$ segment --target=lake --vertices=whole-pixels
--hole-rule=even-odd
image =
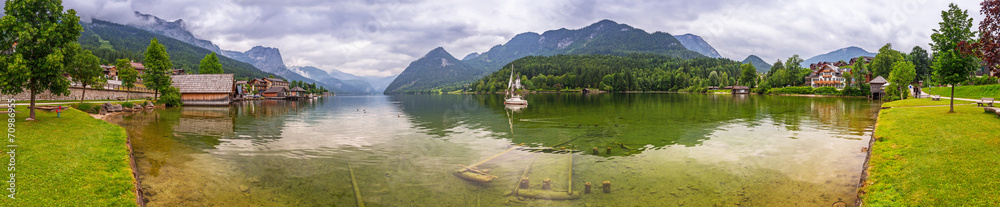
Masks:
[[[829,206],[839,202],[853,205],[868,145],[879,105],[862,98],[847,98],[663,93],[657,94],[527,94],[527,108],[505,108],[502,95],[440,95],[336,96],[307,101],[246,101],[231,107],[181,107],[109,118],[127,129],[132,141],[142,187],[149,206],[356,206],[356,198],[351,177],[353,172],[362,201],[368,206],[601,206]],[[541,191],[542,180],[550,179],[551,191],[572,191],[581,197],[575,200],[543,200],[508,196],[525,174],[533,191]],[[488,183],[469,182],[453,174],[457,170],[524,144],[477,167],[497,177]],[[602,192],[602,181],[611,181],[610,193]],[[582,193],[586,182],[593,183],[592,193]],[[567,148],[563,150],[543,150],[553,146]]]

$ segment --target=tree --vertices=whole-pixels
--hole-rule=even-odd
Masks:
[[[223,74],[222,66],[218,58],[214,52],[212,52],[204,57],[201,61],[199,67],[199,74]]]
[[[153,38],[151,41],[144,54],[144,67],[147,69],[143,76],[143,81],[146,86],[155,90],[154,99],[157,99],[159,92],[171,87],[172,83],[172,79],[166,74],[172,67],[169,55],[163,45],[159,44],[157,38]]]
[[[130,90],[135,87],[135,83],[138,78],[138,74],[137,70],[133,67],[128,59],[118,59],[116,62],[116,67],[118,71],[118,76],[121,81],[123,86]],[[130,93],[126,93],[127,97],[125,98],[128,99]]]
[[[178,89],[179,88],[175,87],[170,86],[172,87],[168,87],[163,90],[163,95],[159,100],[158,98],[157,103],[165,104],[167,106],[181,106],[182,104],[181,97],[180,99],[181,94]]]
[[[107,81],[103,78],[103,70],[100,65],[100,61],[98,57],[92,54],[92,52],[88,50],[83,50],[82,52],[78,52],[72,57],[72,61],[67,66],[67,71],[73,80],[80,83],[82,91],[80,99],[80,103],[83,103],[87,86],[96,86]],[[72,48],[71,46],[66,48]],[[79,47],[75,48],[79,50]]]
[[[951,102],[949,112],[954,114],[954,89],[955,85],[965,81],[969,78],[969,74],[973,69],[977,67],[978,63],[974,55],[959,51],[958,45],[962,42],[971,42],[976,34],[971,30],[972,20],[965,10],[961,10],[958,6],[952,3],[947,10],[941,12],[942,22],[939,23],[939,29],[934,29],[931,38],[933,42],[930,44],[933,52],[933,63],[934,75],[937,76],[940,82],[946,84],[950,84],[952,88]]]
[[[809,75],[812,71],[810,69],[801,67],[801,64],[804,60],[799,57],[800,56],[796,54],[791,57],[787,59],[784,65],[786,68],[787,76],[785,81],[790,85],[801,85],[805,83],[804,77]]]
[[[986,0],[981,3],[982,7],[980,11],[984,18],[980,23],[979,30],[980,38],[978,42],[979,51],[977,54],[979,58],[983,60],[991,71],[993,76],[1000,76],[1000,0]]]
[[[901,61],[894,64],[894,67],[889,76],[889,81],[892,86],[896,86],[897,89],[900,93],[900,99],[904,99],[906,93],[907,87],[914,79],[916,75],[915,70],[915,65],[909,62],[905,61]]]
[[[785,66],[783,65],[782,61],[778,60],[772,65],[772,67],[768,73],[768,80],[767,80],[770,84],[770,86],[777,87],[781,87],[788,84],[786,82],[787,78],[787,74],[785,70]]]
[[[903,54],[900,52],[892,49],[891,43],[888,43],[878,50],[880,51],[868,66],[868,69],[870,69],[873,77],[882,76],[887,77],[894,67],[893,68],[893,64],[897,62],[904,61]]]
[[[919,46],[915,46],[909,54],[907,55],[906,60],[910,62],[915,65],[915,71],[917,75],[917,80],[922,80],[927,81],[927,77],[929,76],[930,70],[930,59],[928,54],[926,50],[925,50]]]
[[[35,120],[35,98],[37,94],[47,91],[53,94],[69,95],[69,81],[63,77],[64,67],[69,59],[64,54],[65,48],[72,43],[76,42],[82,30],[76,11],[72,9],[65,11],[60,0],[40,0],[34,1],[10,0],[5,2],[4,11],[5,16],[0,17],[0,53],[7,53],[0,56],[0,92],[7,94],[18,94],[27,90],[30,95],[30,110],[28,120]]]
[[[741,75],[737,84],[740,85],[747,86],[751,88],[755,87],[754,86],[754,80],[756,80],[757,76],[756,70],[754,66],[752,64],[746,63],[748,64],[742,64],[740,67],[741,71]]]
[[[863,56],[862,57],[858,57],[851,71],[851,75],[852,79],[848,79],[848,81],[855,82],[857,82],[857,80],[865,76],[863,75],[869,74],[869,72],[865,63]]]

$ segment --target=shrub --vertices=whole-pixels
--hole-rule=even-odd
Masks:
[[[859,85],[855,87],[849,86],[845,87],[844,89],[840,91],[839,95],[846,96],[868,96],[870,92],[870,86],[867,84],[857,84]]]
[[[764,94],[769,92],[771,88],[768,84],[763,84],[751,90],[753,91],[751,92],[759,94]]]
[[[890,100],[888,101],[895,100],[900,100],[901,91],[897,88],[891,85],[885,88],[886,96],[883,100]],[[910,93],[903,93],[903,99],[908,98],[909,94]],[[908,89],[903,89],[906,90]]]
[[[130,108],[134,107],[134,104],[130,102],[123,102],[121,105],[125,108]]]
[[[813,90],[813,94],[822,95],[838,95],[839,93],[835,87],[821,87]]]
[[[970,78],[967,82],[967,84],[978,85],[991,85],[998,84],[998,78],[996,77],[987,76],[983,76],[981,77],[976,77]]]
[[[774,88],[768,91],[768,93],[773,94],[813,94],[813,88],[810,86],[801,86],[799,87],[792,87]]]
[[[157,101],[158,104],[164,104],[167,106],[180,106],[182,105],[181,98],[180,99],[181,94],[178,88],[174,87],[171,87],[163,91],[162,95]]]
[[[99,111],[102,105],[96,104],[97,105],[90,103],[81,103],[77,104],[72,104],[68,106],[70,106],[84,112],[95,114],[100,112]]]

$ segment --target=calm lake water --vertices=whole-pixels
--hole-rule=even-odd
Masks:
[[[501,95],[446,95],[338,96],[309,101],[247,101],[233,107],[184,107],[115,117],[111,121],[125,127],[132,139],[142,185],[149,206],[356,206],[350,174],[353,170],[363,202],[368,206],[773,206],[830,206],[837,202],[854,203],[865,155],[878,105],[865,99],[687,94],[531,94],[525,97],[531,104],[522,110],[505,108]],[[527,199],[508,196],[527,167],[532,189],[539,189],[543,179],[550,178],[553,191],[583,191],[585,182],[594,183],[592,192],[576,200],[558,201]],[[452,172],[503,152],[518,143],[526,144],[479,166],[499,178],[485,184],[464,181]],[[578,151],[571,153],[534,150],[552,145]],[[611,193],[601,193],[601,181],[611,181]],[[599,154],[592,153],[592,147],[600,147]]]

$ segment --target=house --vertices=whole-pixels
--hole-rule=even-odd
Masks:
[[[267,90],[267,82],[262,79],[253,79],[247,82],[248,91],[254,92],[253,91],[261,92]]]
[[[731,93],[734,94],[749,94],[750,92],[750,88],[747,86],[733,86],[732,89]]]
[[[260,94],[263,96],[269,99],[284,99],[290,91],[287,88],[283,87],[271,87]]]
[[[192,74],[188,75],[172,75],[173,85],[181,91],[181,100],[184,105],[229,105],[232,101],[236,93],[235,78],[233,74]]]
[[[875,57],[867,56],[861,56],[862,61],[863,59],[865,64],[869,64],[874,58]],[[860,58],[852,58],[849,63],[850,65],[854,65],[858,60]]]
[[[134,62],[130,62],[130,63],[134,69],[139,73],[137,74],[143,74],[143,72],[145,69],[144,65],[141,63]]]
[[[887,85],[888,81],[881,76],[878,76],[869,82],[871,95],[870,97],[873,99],[879,99],[885,95],[885,90],[883,89],[886,83]]]
[[[818,87],[831,87],[842,88],[846,86],[847,80],[842,76],[851,72],[851,68],[842,68],[838,67],[833,64],[823,64],[814,69],[812,73],[809,76],[805,77],[806,81],[806,85],[809,85],[815,88]]]
[[[118,80],[117,72],[117,68],[115,66],[109,65],[103,65],[99,66],[103,69],[103,73],[104,75],[107,80]]]
[[[263,78],[262,80],[266,82],[267,84],[265,91],[266,90],[272,87],[282,87],[288,89],[290,84],[289,83],[289,82],[279,79],[271,78]]]
[[[306,93],[307,91],[300,87],[296,87],[289,90],[289,94],[288,97],[291,98],[301,98],[306,96]]]
[[[708,86],[708,90],[719,90],[719,87],[717,86]]]

